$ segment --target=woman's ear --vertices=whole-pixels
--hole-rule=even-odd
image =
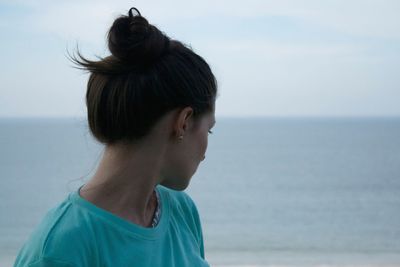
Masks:
[[[177,136],[178,137],[183,135],[184,136],[187,131],[192,127],[193,109],[192,107],[186,107],[180,110],[179,110],[177,115],[174,127],[175,132]]]

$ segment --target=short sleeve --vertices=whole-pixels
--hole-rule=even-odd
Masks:
[[[78,267],[67,262],[60,260],[53,259],[49,258],[40,258],[40,259],[25,266],[17,266],[20,267]]]

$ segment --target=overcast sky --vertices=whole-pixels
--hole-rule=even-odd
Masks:
[[[137,7],[148,20],[170,36],[189,45],[209,62],[219,82],[220,95],[217,101],[216,116],[400,116],[400,1],[378,0],[321,0],[307,1],[295,0],[223,1],[213,0],[191,1],[114,1],[90,0],[44,1],[13,0],[0,2],[1,56],[0,117],[31,116],[85,116],[85,104],[84,99],[88,75],[71,67],[71,63],[66,59],[66,50],[73,51],[78,43],[84,55],[91,58],[108,54],[105,43],[106,32],[115,18],[121,13],[125,14],[131,6]]]

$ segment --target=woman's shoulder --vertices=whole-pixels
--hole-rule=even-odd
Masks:
[[[72,205],[69,194],[68,197],[49,210],[35,228],[19,252],[14,266],[25,266],[29,263],[39,262],[53,260],[63,262],[67,265],[74,265],[73,262],[80,262],[84,255],[90,254],[90,232],[87,228],[87,224],[85,224],[83,214]]]
[[[164,194],[170,199],[171,208],[172,212],[171,220],[175,223],[179,225],[178,229],[189,229],[189,230],[196,240],[200,249],[201,254],[204,259],[204,249],[202,229],[201,222],[198,210],[195,203],[188,193],[182,191],[178,191],[170,189],[160,185],[158,185],[159,190]]]

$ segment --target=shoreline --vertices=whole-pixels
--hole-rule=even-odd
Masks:
[[[228,262],[233,260],[232,257],[229,261],[225,258],[218,257],[218,259],[215,254],[214,257],[206,257],[207,262],[209,263],[211,267],[400,267],[400,263],[388,263],[384,262],[362,263],[361,262],[355,263],[344,263],[342,259],[342,263],[306,263],[302,262],[297,263],[289,262],[284,263],[276,261],[277,262],[272,264],[273,260],[268,263],[263,264],[253,263],[239,263]],[[5,267],[12,267],[14,263],[16,255],[12,254],[0,254],[0,266]],[[254,259],[250,261],[254,262]]]

